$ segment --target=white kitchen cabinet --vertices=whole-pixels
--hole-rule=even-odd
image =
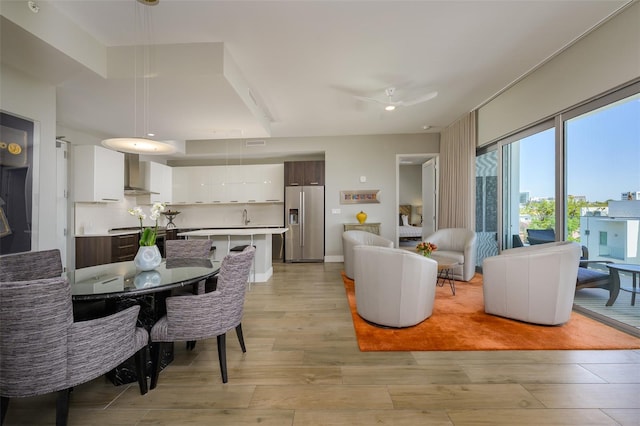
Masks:
[[[258,177],[256,184],[252,186],[253,196],[256,202],[284,202],[284,164],[265,164],[263,165],[253,165],[249,171],[250,175]]]
[[[247,185],[247,177],[243,170],[250,166],[234,165],[229,166],[217,166],[225,168],[225,179],[224,184],[226,187],[226,202],[231,203],[246,203],[250,196],[246,187]]]
[[[233,188],[231,188],[227,183],[227,170],[226,166],[210,166],[209,181],[211,189],[211,202],[216,203],[228,203],[232,195]]]
[[[251,203],[284,202],[284,166],[281,164],[263,164],[261,165],[241,165],[225,166],[226,170],[225,177],[226,178],[225,185],[227,188],[227,202],[234,203]]]
[[[239,165],[215,166],[173,167],[173,203],[222,203],[226,204],[239,203],[251,203],[284,202],[284,166],[280,164],[267,164],[263,165]]]
[[[187,203],[187,187],[189,183],[188,180],[188,172],[187,167],[174,167],[172,171],[172,204],[183,203]]]
[[[158,163],[149,161],[140,162],[141,171],[144,181],[144,187],[150,191],[150,202],[154,203],[156,202],[169,203],[173,201],[172,196],[172,167]]]
[[[209,167],[205,166],[191,166],[187,167],[174,167],[172,171],[172,203],[185,203],[189,204],[198,203],[208,203],[212,201],[211,192],[211,184],[208,177]]]
[[[190,185],[189,197],[193,203],[208,203],[212,202],[212,190],[210,178],[211,168],[208,166],[196,166],[194,167],[189,167],[190,171],[189,173]]]
[[[74,147],[73,153],[74,169],[74,201],[79,202],[112,202],[124,200],[124,154],[95,145],[79,145]]]

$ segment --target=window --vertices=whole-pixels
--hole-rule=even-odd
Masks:
[[[554,241],[555,235],[555,130],[551,121],[528,131],[515,135],[504,142],[502,146],[502,182],[503,248],[517,246],[521,243],[538,243],[545,239],[529,239],[528,229],[543,230],[550,230],[543,235],[550,241]]]
[[[569,113],[564,121],[566,160],[565,179],[566,183],[565,218],[567,230],[567,239],[578,242],[589,249],[591,260],[603,259],[639,264],[640,260],[637,255],[640,243],[636,229],[640,214],[640,203],[635,195],[640,191],[640,92],[628,96],[622,91]]]

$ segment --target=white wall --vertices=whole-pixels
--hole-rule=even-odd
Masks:
[[[56,217],[56,178],[57,174],[56,165],[56,108],[55,87],[33,79],[5,65],[0,65],[0,109],[4,112],[12,114],[34,122],[38,125],[34,135],[34,170],[33,193],[33,219],[32,250],[41,250],[57,248],[56,223],[67,219]]]
[[[635,3],[569,48],[508,90],[478,110],[478,145],[481,146],[514,131],[557,113],[634,79],[640,77],[640,3]]]

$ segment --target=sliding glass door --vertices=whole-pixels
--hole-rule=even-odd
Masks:
[[[504,141],[502,148],[502,248],[518,247],[527,244],[536,244],[555,240],[555,193],[556,181],[555,130],[551,121],[516,135]]]
[[[612,101],[606,98],[599,102],[574,111],[564,122],[566,155],[566,186],[565,215],[567,226],[567,239],[578,242],[587,248],[591,260],[608,260],[614,262],[640,264],[640,93]]]
[[[575,241],[583,247],[583,254],[589,257],[588,267],[594,273],[609,273],[608,263],[598,261],[613,262],[632,269],[640,263],[640,80],[627,86],[558,114],[553,118],[507,137],[478,151],[476,163],[477,173],[477,201],[476,225],[479,235],[487,230],[487,207],[490,203],[490,184],[485,177],[493,174],[486,171],[491,148],[498,152],[495,168],[497,172],[497,231],[501,236],[499,241],[501,250],[522,245],[540,244],[549,241]],[[605,306],[610,296],[608,289],[596,288],[584,288],[576,292],[574,305],[583,312],[592,312],[612,324],[636,328],[640,326],[637,306],[631,305],[630,289],[634,286],[632,273],[623,271],[618,274],[622,290],[613,306]]]

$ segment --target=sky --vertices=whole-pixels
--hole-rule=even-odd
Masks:
[[[623,192],[631,191],[640,192],[640,94],[568,121],[566,128],[567,152],[567,191],[568,195],[585,196],[590,201],[620,200]],[[529,191],[531,197],[554,197],[554,128],[524,139],[520,142],[521,174],[520,191]]]

